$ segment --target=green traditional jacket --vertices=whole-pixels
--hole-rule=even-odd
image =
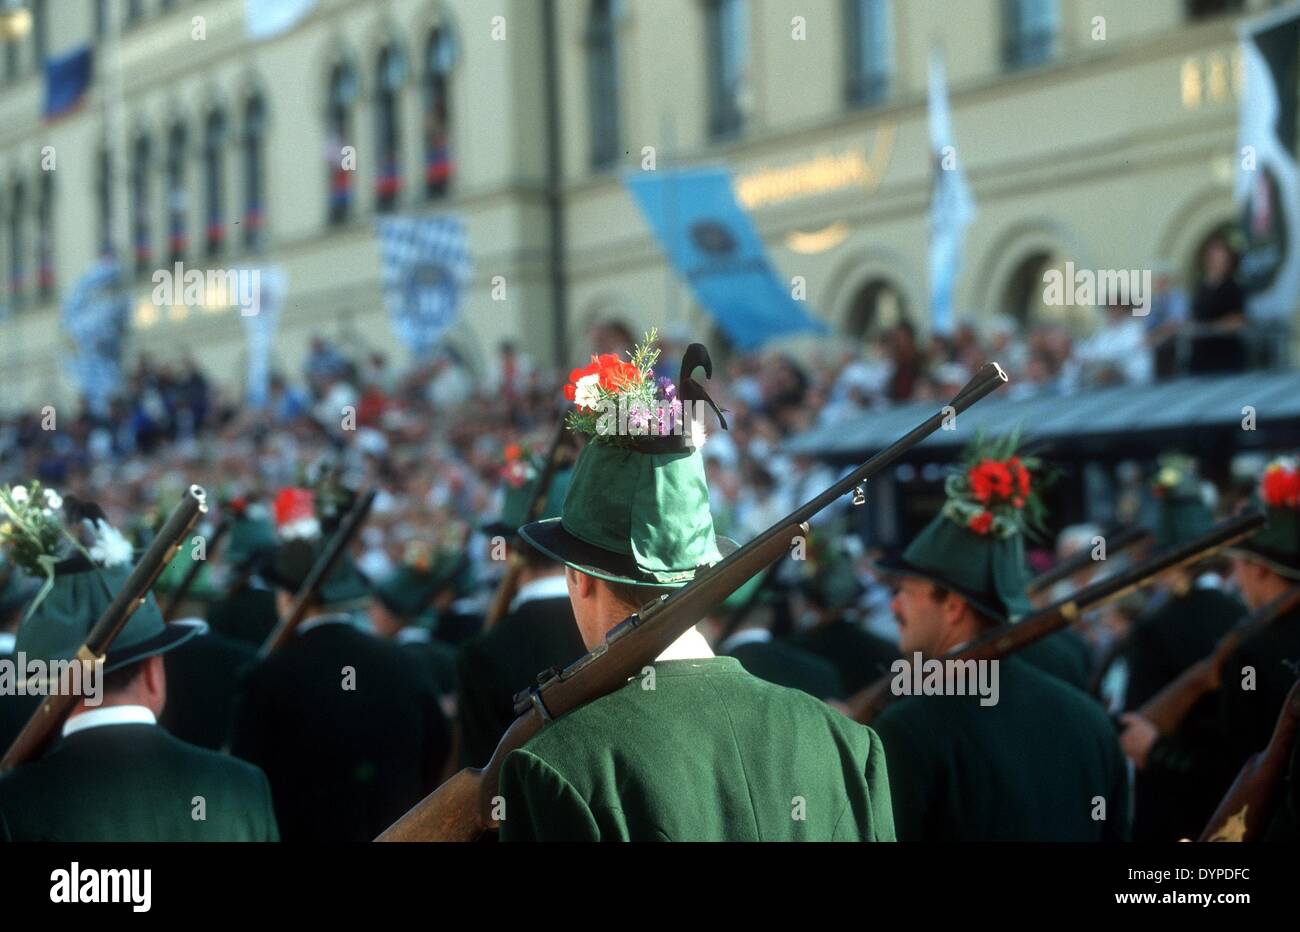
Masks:
[[[1129,826],[1127,773],[1114,727],[1097,702],[1016,656],[1000,662],[998,704],[982,707],[978,696],[912,696],[893,703],[874,722],[888,758],[894,816],[900,841],[1083,841],[1124,840]],[[1094,819],[1098,796],[1104,800],[1105,819]]]
[[[654,665],[653,689],[648,676],[635,676],[622,689],[562,716],[505,759],[499,785],[506,807],[500,830],[502,840],[682,840],[707,841],[824,840],[894,840],[894,831],[885,761],[877,735],[803,693],[767,683],[745,672],[733,657],[661,661]]]
[[[0,777],[0,841],[279,841],[267,777],[253,765],[181,742],[156,724],[117,724],[84,729],[64,737],[43,757]]]
[[[1069,629],[1064,629],[1026,646],[1019,653],[1020,657],[1034,666],[1085,692],[1090,689],[1093,663],[1091,651],[1083,637]]]

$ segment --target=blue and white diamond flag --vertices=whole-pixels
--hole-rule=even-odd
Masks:
[[[64,298],[61,315],[63,327],[71,339],[74,350],[67,362],[70,375],[93,412],[99,415],[107,414],[110,400],[120,386],[122,346],[129,318],[130,298],[120,286],[118,265],[111,259],[101,259],[77,281]]]
[[[472,265],[464,226],[459,217],[384,217],[377,222],[382,284],[391,321],[397,338],[417,358],[425,358],[457,319],[462,292],[472,276]]]

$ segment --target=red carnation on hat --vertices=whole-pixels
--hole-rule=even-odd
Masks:
[[[1291,468],[1281,462],[1271,464],[1265,471],[1261,481],[1261,496],[1266,506],[1276,508],[1300,508],[1300,469]]]

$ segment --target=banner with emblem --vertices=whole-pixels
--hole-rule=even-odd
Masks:
[[[774,338],[804,333],[819,334],[826,332],[825,325],[806,311],[802,303],[793,296],[791,286],[782,282],[766,257],[764,246],[749,218],[736,201],[731,173],[720,166],[639,172],[626,175],[625,183],[675,269],[690,287],[695,297],[736,347],[743,350],[757,349]]]
[[[458,216],[434,217],[387,217],[379,219],[377,226],[381,263],[381,280],[390,317],[397,338],[417,358],[425,358],[457,319],[462,292],[472,277],[472,265],[464,224]]]
[[[121,384],[121,358],[125,333],[129,322],[130,300],[120,281],[119,268],[114,260],[102,258],[88,270],[65,295],[61,310],[61,323],[72,343],[73,351],[66,361],[69,375],[92,412],[99,416],[107,416],[110,400]]]
[[[1285,318],[1295,309],[1300,291],[1300,250],[1297,246],[1297,234],[1300,230],[1300,166],[1297,116],[1300,46],[1300,5],[1294,5],[1240,25],[1245,84],[1240,110],[1237,174],[1235,192],[1241,215],[1243,246],[1239,267],[1239,281],[1248,294],[1248,309],[1253,316],[1264,318]]]

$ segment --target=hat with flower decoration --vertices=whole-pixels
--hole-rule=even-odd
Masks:
[[[221,502],[221,508],[224,520],[230,523],[221,557],[227,565],[241,569],[255,567],[275,551],[277,536],[270,509],[262,502],[240,495]]]
[[[133,569],[134,551],[128,539],[110,523],[98,505],[69,496],[65,499],[34,481],[31,485],[0,489],[0,539],[10,560],[41,583],[28,608],[17,635],[15,651],[46,661],[72,659],[97,621],[126,582]],[[147,595],[114,640],[105,658],[105,673],[174,648],[207,629],[204,622],[194,619],[165,623],[152,594]]]
[[[419,617],[439,593],[458,584],[466,567],[462,528],[443,529],[430,540],[412,540],[405,546],[401,563],[383,579],[370,585],[373,594],[390,613],[403,623],[408,623]]]
[[[693,375],[698,368],[711,377],[712,365],[707,351],[700,343],[689,346],[684,355],[677,384],[654,375],[656,333],[652,330],[625,361],[614,355],[592,356],[590,365],[572,371],[564,395],[576,406],[566,419],[571,430],[589,437],[576,461],[559,517],[537,521],[520,528],[520,536],[538,551],[585,574],[615,582],[654,587],[681,587],[694,578],[697,569],[716,563],[736,545],[715,533],[700,446],[704,443],[703,406],[711,406],[725,430],[725,419]]]
[[[1038,494],[1042,465],[1037,458],[1015,454],[1019,439],[1015,435],[991,441],[981,437],[969,446],[958,469],[945,481],[946,502],[940,511],[900,555],[878,561],[877,566],[887,574],[925,578],[960,595],[985,616],[1004,622],[1015,621],[1029,613],[1031,606],[1025,591],[1029,578],[1025,563],[1024,534],[1041,529],[1044,509]]]
[[[1157,503],[1154,544],[1157,549],[1165,549],[1191,540],[1207,532],[1214,525],[1214,517],[1205,485],[1197,479],[1194,462],[1188,457],[1172,456],[1163,458],[1152,484],[1152,493]]]
[[[1267,519],[1265,526],[1247,540],[1229,549],[1229,553],[1264,565],[1288,579],[1300,580],[1300,467],[1295,460],[1279,459],[1269,464],[1261,476],[1258,495]]]
[[[492,536],[514,537],[526,517],[529,505],[540,481],[545,464],[544,457],[539,451],[520,443],[510,443],[504,449],[504,464],[501,471],[503,495],[501,510],[497,518],[483,525],[483,532]],[[542,502],[538,519],[558,517],[572,476],[572,469],[560,468],[558,463]]]
[[[319,508],[321,501],[313,488],[290,487],[278,491],[272,507],[279,543],[260,571],[262,578],[273,586],[291,592],[298,592],[325,548],[324,527],[333,523],[338,513],[338,507],[331,507],[327,513],[322,513]],[[370,593],[369,583],[346,551],[341,554],[315,595],[320,604],[338,609],[345,609],[361,603]]]

